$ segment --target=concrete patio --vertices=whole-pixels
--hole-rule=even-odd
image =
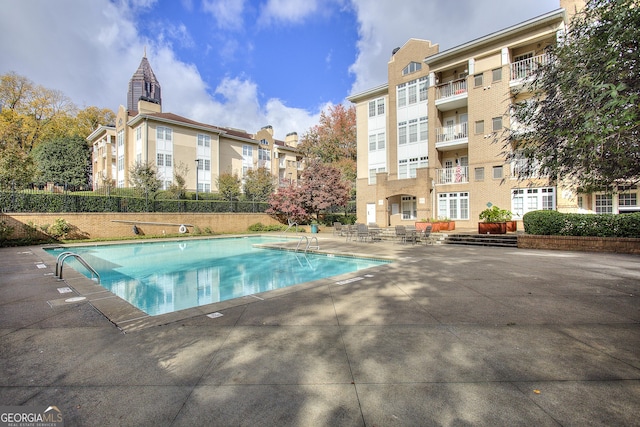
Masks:
[[[249,297],[140,321],[127,321],[121,302],[104,304],[105,299],[92,297],[93,282],[65,269],[65,283],[53,278],[55,259],[38,247],[2,248],[0,256],[0,405],[18,406],[56,405],[62,412],[65,425],[112,426],[387,426],[640,425],[640,260],[639,256],[440,245],[403,245],[388,241],[372,243],[346,242],[344,238],[320,234],[320,251],[394,258],[393,264],[258,295],[264,300]],[[73,304],[61,301],[72,296],[89,297]],[[70,286],[74,292],[61,295],[57,288]],[[224,315],[213,319],[205,315],[215,311]]]

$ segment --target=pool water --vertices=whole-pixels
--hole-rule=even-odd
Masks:
[[[100,275],[101,285],[149,315],[157,315],[227,300],[355,271],[386,263],[379,260],[294,252],[254,247],[258,244],[271,243],[284,240],[265,237],[245,237],[124,244],[80,247],[72,247],[72,251],[82,256]],[[90,277],[90,273],[74,259],[67,257],[65,264]],[[58,248],[46,250],[54,256],[70,249]]]

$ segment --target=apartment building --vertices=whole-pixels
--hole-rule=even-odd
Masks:
[[[348,97],[356,106],[358,151],[357,174],[357,215],[360,222],[376,222],[380,225],[412,224],[418,218],[450,218],[461,228],[475,228],[481,211],[492,205],[511,210],[517,220],[530,210],[551,209],[567,212],[617,213],[637,209],[638,190],[632,187],[617,194],[579,194],[568,188],[562,188],[543,176],[521,181],[516,174],[523,161],[505,162],[505,142],[500,136],[504,128],[517,129],[518,124],[511,122],[508,112],[510,104],[529,96],[523,84],[535,69],[549,60],[545,48],[556,43],[576,9],[584,6],[582,1],[561,0],[559,9],[444,51],[427,40],[410,39],[400,48],[394,49],[388,65],[388,83]]]
[[[100,126],[86,138],[93,147],[93,180],[94,190],[109,186],[124,188],[130,187],[129,176],[131,168],[137,163],[148,163],[154,165],[165,190],[173,184],[175,172],[181,174],[186,180],[187,190],[205,193],[217,192],[217,178],[224,173],[233,173],[243,180],[248,170],[262,167],[269,170],[280,186],[298,180],[302,165],[297,148],[298,138],[295,132],[289,133],[284,141],[275,139],[272,126],[266,126],[252,134],[241,130],[202,123],[168,112],[162,112],[160,85],[145,56],[130,81],[126,107],[119,106],[115,124]]]

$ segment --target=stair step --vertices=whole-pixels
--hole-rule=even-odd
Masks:
[[[469,245],[503,247],[517,247],[517,235],[495,235],[465,234],[453,234],[446,237],[443,243],[448,244]]]

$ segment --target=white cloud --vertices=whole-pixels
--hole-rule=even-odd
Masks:
[[[404,0],[400,3],[392,0],[350,0],[357,14],[359,39],[357,45],[357,58],[350,68],[355,77],[351,93],[357,93],[385,83],[387,79],[387,64],[395,47],[400,47],[410,38],[424,39],[440,45],[440,51],[447,49],[542,14],[559,8],[559,0],[522,0],[510,2],[504,2],[500,0],[457,0],[453,2],[445,2],[433,0]]]
[[[238,30],[242,28],[243,24],[243,13],[245,0],[203,0],[203,10],[213,16],[216,21],[218,27],[223,29]]]
[[[278,22],[283,22],[300,23],[308,16],[313,13],[319,8],[316,0],[306,0],[302,1],[298,0],[267,0],[261,11],[261,18],[257,21],[268,24],[273,21]]]

